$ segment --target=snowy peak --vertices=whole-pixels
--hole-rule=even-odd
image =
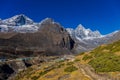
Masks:
[[[85,30],[85,27],[81,24],[79,24],[76,29],[77,30]]]
[[[19,14],[21,15],[17,15],[10,18],[4,20],[0,20],[0,32],[19,32],[23,33],[28,32],[33,32],[37,31],[38,27],[36,23],[34,23],[32,19],[29,18],[23,14]]]
[[[77,28],[76,27],[75,32],[79,34],[80,35],[81,34],[85,36],[86,36],[90,35],[88,34],[92,32],[90,29],[86,29],[82,24],[79,24]]]
[[[21,15],[17,15],[7,19],[3,20],[2,23],[10,26],[19,26],[29,24],[33,24],[34,23],[33,20],[32,20],[23,14],[19,14]]]
[[[99,31],[92,31],[91,29],[87,29],[81,24],[79,24],[75,30],[70,28],[68,28],[66,29],[72,37],[76,37],[78,40],[78,38],[81,39],[90,39],[102,37],[102,36]]]
[[[13,32],[26,33],[30,32],[30,33],[39,31],[39,30],[41,27],[42,25],[44,28],[44,25],[55,24],[57,23],[55,22],[54,21],[52,18],[46,18],[39,23],[36,23],[31,19],[23,14],[19,14],[21,15],[17,15],[10,18],[4,20],[0,20],[0,32]]]

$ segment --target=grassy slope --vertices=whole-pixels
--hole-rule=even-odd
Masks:
[[[115,42],[111,44],[99,46],[99,47],[90,52],[91,55],[89,57],[87,56],[88,59],[92,58],[91,59],[88,63],[91,65],[92,65],[93,69],[94,67],[96,71],[99,72],[111,72],[120,71],[120,41],[116,41],[118,42]],[[85,55],[84,58],[86,57]]]
[[[84,64],[88,64],[92,66],[95,70],[97,73],[106,73],[114,77],[119,75],[120,73],[120,41],[116,41],[118,42],[115,42],[111,44],[106,45],[102,45],[95,49],[89,52],[86,52],[82,54],[77,56],[77,58],[81,59],[81,63]]]
[[[32,67],[27,69],[27,70],[21,72],[16,76],[15,80],[91,80],[89,77],[82,73],[81,69],[79,68],[77,64],[79,63],[79,60],[76,60],[72,62],[67,61],[61,62],[55,62],[55,63],[53,62],[43,63],[42,66],[38,65],[32,66]]]

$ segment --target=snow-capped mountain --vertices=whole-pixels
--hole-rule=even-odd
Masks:
[[[100,45],[103,44],[111,43],[112,42],[120,39],[118,36],[120,36],[120,31],[116,31],[106,35],[102,35],[99,31],[92,31],[91,29],[87,29],[83,26],[80,24],[76,29],[68,28],[66,29],[72,38],[75,42],[76,43],[75,48],[77,52],[77,53],[86,51],[91,50]]]
[[[38,31],[39,28],[41,23],[42,23],[44,22],[36,23],[34,21],[23,14],[19,14],[21,15],[17,15],[10,18],[4,20],[0,20],[0,32],[18,32],[23,33],[30,32],[34,32]],[[45,21],[48,19],[43,20]]]
[[[57,22],[54,22],[54,20],[50,18],[46,18],[39,23],[35,23],[34,21],[23,14],[19,14],[21,15],[17,15],[7,19],[3,20],[0,19],[0,31],[3,32],[12,32],[10,31],[17,32],[25,33],[28,32],[34,32],[38,31],[41,25],[48,24],[52,23],[53,24]],[[74,37],[76,37],[80,39],[86,39],[100,37],[102,36],[99,31],[92,31],[89,29],[85,29],[81,24],[79,25],[78,26],[75,30],[73,29],[68,28],[66,29],[70,34],[71,35]]]
[[[98,38],[102,37],[102,36],[99,31],[93,31],[89,29],[86,29],[83,25],[79,24],[81,25],[77,25],[79,26],[75,29],[69,28],[66,29],[72,37],[79,39],[82,39],[80,40],[85,39],[89,39]]]
[[[19,14],[21,15],[17,15],[7,19],[3,20],[0,19],[0,32],[12,32],[27,33],[31,32],[29,33],[33,32],[31,33],[36,32],[40,29],[40,28],[42,25],[47,24],[52,24],[50,23],[54,24],[57,22],[54,22],[54,20],[50,18],[46,18],[44,19],[39,23],[34,22],[34,21],[23,14]]]
[[[17,15],[7,19],[3,20],[2,21],[3,24],[10,26],[19,26],[23,25],[32,24],[34,23],[32,19],[29,18],[23,14],[19,14],[21,15]]]

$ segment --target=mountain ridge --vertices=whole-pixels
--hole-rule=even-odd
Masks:
[[[54,24],[54,23],[58,23],[53,21],[55,20],[53,19],[48,17],[44,19],[39,22],[35,22],[31,19],[25,15],[23,14],[18,14],[20,15],[16,15],[10,18],[5,19],[1,20],[3,19],[0,19],[0,26],[1,30],[2,28],[4,29],[0,32],[8,32],[10,27],[11,28],[13,28],[11,29],[18,27],[18,28],[27,26],[31,28],[31,26],[37,26],[37,27],[41,25],[41,24],[45,24],[43,23],[45,22],[49,23],[50,22]],[[89,28],[87,29],[81,24],[79,24],[75,29],[71,28],[66,28],[66,29],[71,35],[71,32],[69,32],[74,30],[77,34],[79,30],[80,31],[84,30],[84,34],[82,34],[86,37],[87,35],[88,39],[89,39],[89,36],[92,36],[90,38],[93,37],[93,38],[96,37],[105,36],[103,35],[97,30],[93,31],[90,29]],[[17,30],[15,31],[14,29],[13,31],[17,32]],[[87,38],[85,38],[86,40]],[[19,33],[19,30],[18,31]]]
[[[90,29],[89,28],[87,29],[81,24],[78,25],[75,29],[71,28],[65,28],[60,24],[57,22],[56,22],[51,18],[46,18],[41,21],[38,23],[34,22],[34,21],[23,14],[19,14],[21,15],[12,16],[14,17],[3,20],[0,21],[0,33],[2,34],[9,33],[7,34],[12,33],[12,34],[15,33],[33,33],[40,32],[45,30],[46,32],[48,29],[49,33],[60,32],[61,35],[61,32],[59,31],[65,31],[63,32],[67,31],[67,35],[71,35],[70,36],[74,41],[76,44],[74,45],[75,53],[83,52],[86,51],[91,50],[100,45],[103,44],[109,43],[115,40],[119,40],[119,38],[117,38],[117,34],[118,35],[119,35],[119,31],[116,31],[112,33],[104,35],[101,34],[98,30],[94,31],[93,31]],[[52,28],[53,24],[55,26],[57,26]],[[47,26],[47,28],[45,28],[43,27]],[[51,26],[50,28],[48,27]],[[114,36],[115,34],[116,36]],[[1,37],[2,39],[2,36]]]
[[[0,27],[1,27],[1,25],[5,25],[3,27],[5,26],[6,27],[6,24],[8,27],[14,26],[14,27],[22,26],[22,25],[40,25],[41,23],[44,23],[44,22],[52,22],[55,23],[53,19],[48,17],[42,20],[40,22],[34,22],[33,20],[26,16],[26,15],[23,14],[16,15],[10,18],[4,19],[2,20],[2,19],[0,19]],[[96,31],[93,31],[92,30],[88,28],[87,30],[82,24],[80,24],[76,27],[76,29],[73,29],[73,28],[66,28],[66,29],[72,29],[72,30],[81,30],[82,29],[85,30],[85,34],[88,35],[89,32],[93,32],[93,34],[97,33],[98,35],[96,35],[96,37],[102,36],[101,33],[97,30]],[[93,36],[94,37],[95,35]],[[23,20],[22,20],[23,19]],[[21,22],[20,22],[21,21]],[[23,22],[22,21],[23,21]],[[23,26],[24,27],[24,26]]]

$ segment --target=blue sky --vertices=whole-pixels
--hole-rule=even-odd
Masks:
[[[4,19],[7,18],[11,17],[17,14],[24,14],[32,19],[36,22],[40,22],[43,19],[47,17],[53,18],[54,20],[58,22],[65,27],[77,28],[75,27],[79,24],[83,24],[86,28],[90,28],[93,30],[99,30],[102,34],[106,34],[120,29],[120,0],[1,0],[0,5],[0,18]]]

